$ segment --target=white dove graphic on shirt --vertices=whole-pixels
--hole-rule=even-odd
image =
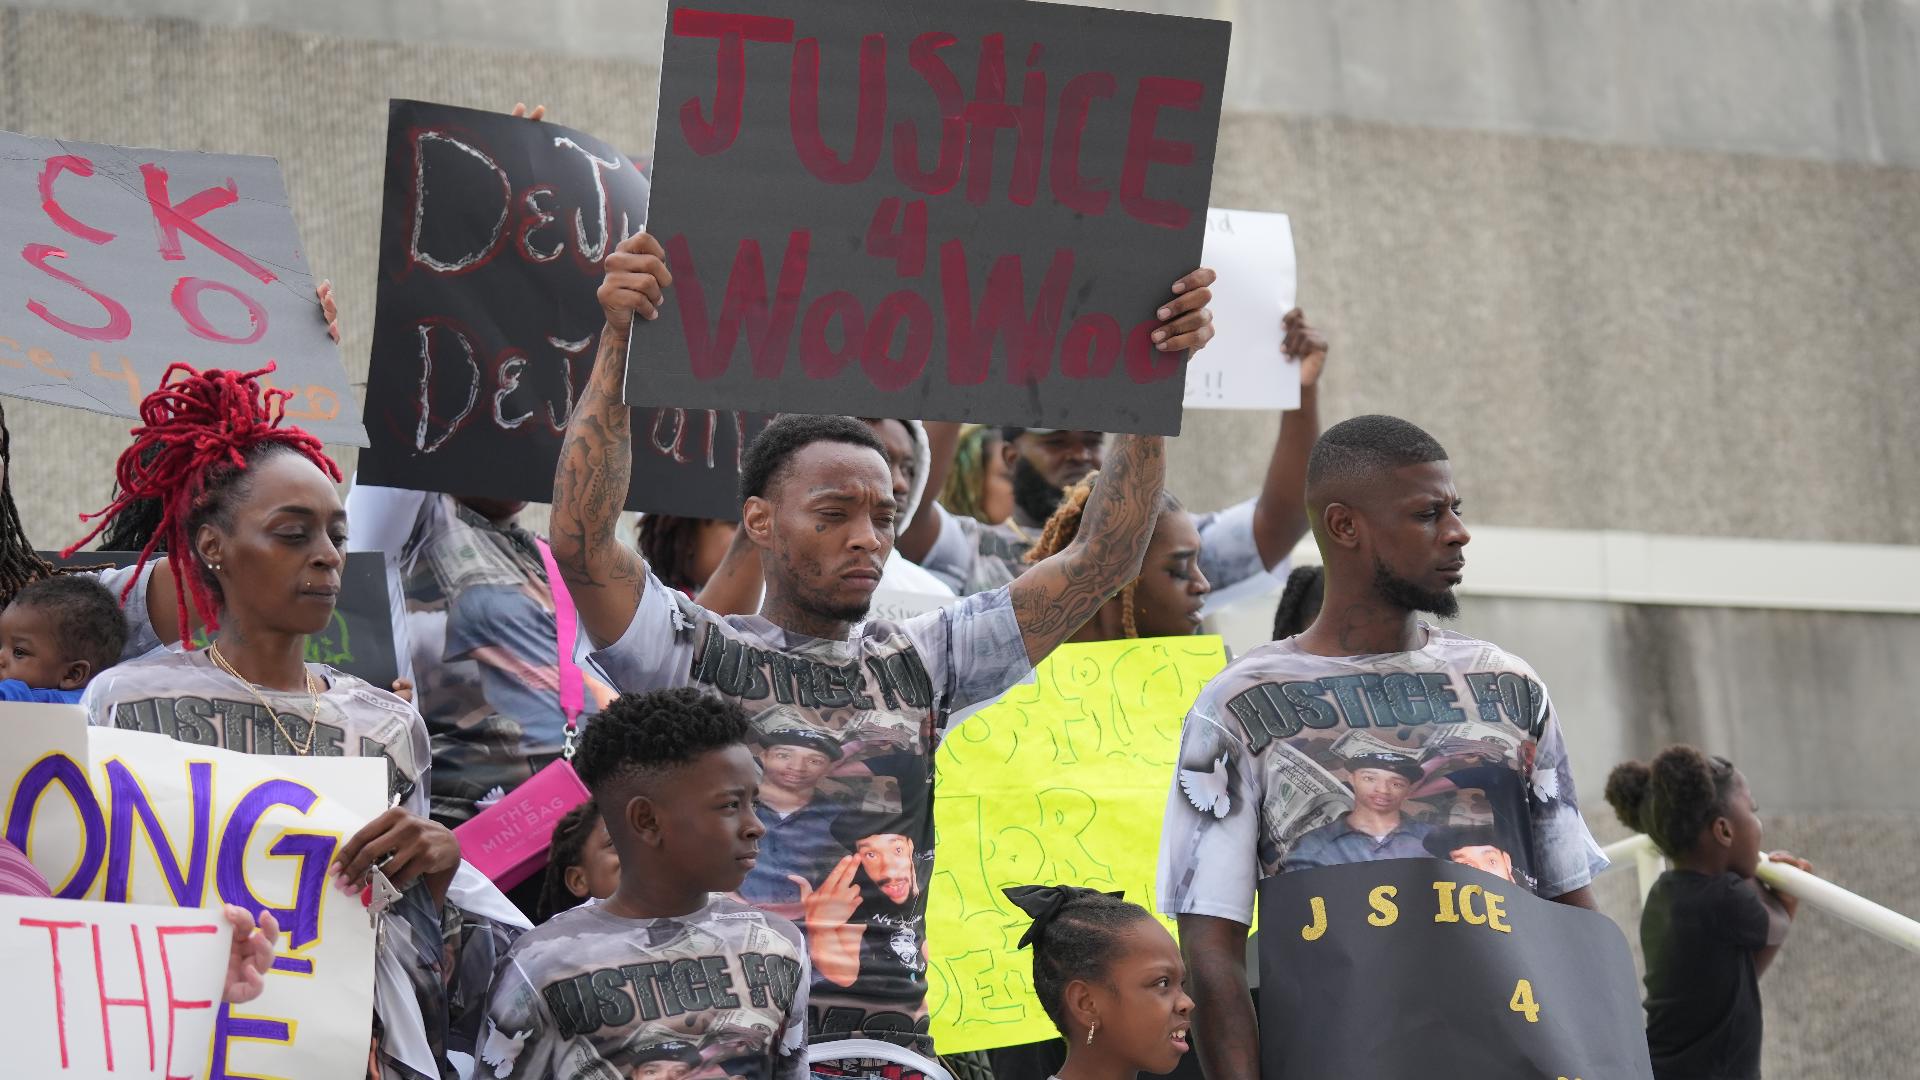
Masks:
[[[1183,768],[1179,774],[1180,786],[1192,805],[1202,813],[1211,812],[1216,818],[1224,819],[1232,809],[1229,791],[1231,773],[1227,766],[1228,757],[1222,754],[1209,770],[1203,771]]]
[[[510,1038],[505,1036],[489,1019],[485,1040],[479,1051],[479,1058],[486,1064],[493,1067],[493,1075],[497,1078],[507,1077],[513,1070],[523,1046],[531,1031],[523,1031]]]
[[[1559,798],[1559,779],[1557,769],[1550,767],[1535,770],[1530,777],[1535,797],[1544,803],[1551,803]]]

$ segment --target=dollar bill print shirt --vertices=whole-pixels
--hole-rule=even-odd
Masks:
[[[807,953],[801,931],[790,921],[716,894],[698,911],[679,918],[629,919],[609,914],[603,905],[590,904],[561,913],[518,940],[498,972],[478,1053],[478,1076],[532,1080],[800,1080],[806,1073]]]
[[[447,495],[355,484],[347,503],[357,549],[389,551],[403,579],[416,699],[428,730],[433,756],[431,802],[433,817],[451,826],[459,825],[560,756],[566,725],[558,690],[556,601],[534,535],[516,526],[496,524]],[[574,660],[582,667],[589,715],[605,689],[585,658],[584,641]]]
[[[1263,646],[1236,660],[1204,688],[1186,721],[1162,838],[1158,893],[1165,913],[1215,916],[1251,925],[1257,882],[1280,872],[1407,856],[1446,858],[1478,867],[1551,899],[1585,885],[1607,864],[1581,818],[1560,726],[1544,686],[1528,664],[1494,645],[1441,629],[1426,626],[1427,644],[1414,652],[1327,658],[1303,651],[1294,638]]]
[[[793,634],[757,615],[719,617],[649,576],[635,619],[619,641],[593,655],[619,688],[630,692],[693,685],[739,703],[753,721],[755,757],[763,769],[756,812],[767,827],[758,864],[740,888],[742,900],[803,924],[813,953],[808,1026],[813,1039],[878,1038],[929,1055],[924,906],[933,863],[932,758],[950,713],[1004,692],[1031,669],[1007,589],[990,590],[907,620],[869,619],[842,642]],[[817,892],[833,901],[814,904],[810,923],[803,904]]]

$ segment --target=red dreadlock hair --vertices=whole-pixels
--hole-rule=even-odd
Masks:
[[[293,395],[288,391],[263,388],[257,379],[276,369],[271,362],[265,368],[245,373],[212,369],[202,372],[184,363],[174,363],[140,406],[142,425],[132,430],[133,441],[116,463],[117,498],[100,512],[81,516],[83,521],[99,521],[90,532],[63,552],[68,556],[102,532],[122,513],[146,498],[160,503],[159,523],[135,564],[143,568],[158,547],[169,553],[169,567],[178,587],[181,641],[190,640],[189,599],[208,630],[218,630],[217,582],[202,572],[188,572],[195,559],[191,532],[214,507],[218,495],[252,463],[268,453],[294,452],[312,462],[336,483],[343,479],[339,469],[323,450],[320,440],[296,426],[283,426],[285,404]]]

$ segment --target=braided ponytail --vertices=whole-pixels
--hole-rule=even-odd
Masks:
[[[69,556],[125,516],[140,513],[144,500],[156,500],[159,510],[152,534],[141,549],[136,567],[144,566],[157,550],[165,550],[179,593],[178,613],[181,641],[190,638],[189,603],[209,630],[218,629],[218,584],[206,574],[186,572],[193,560],[192,534],[202,522],[222,518],[221,497],[254,461],[279,453],[298,453],[338,484],[343,477],[316,437],[297,427],[283,425],[285,405],[292,393],[260,386],[259,377],[274,370],[274,365],[246,373],[212,369],[202,372],[182,362],[169,366],[159,386],[141,402],[141,425],[116,463],[117,497],[105,508],[81,519],[99,523],[63,553]]]
[[[10,433],[5,424],[4,410],[0,408],[0,606],[4,606],[25,586],[39,580],[55,576],[59,571],[39,555],[27,537],[11,491]]]

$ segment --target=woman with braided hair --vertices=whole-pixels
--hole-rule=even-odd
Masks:
[[[736,523],[724,520],[648,513],[640,519],[636,546],[663,583],[691,597],[697,597],[726,557],[738,531]]]
[[[938,496],[939,504],[952,514],[974,519],[988,525],[999,525],[1010,519],[1015,511],[1012,472],[1003,449],[1006,444],[999,428],[970,423],[960,430],[953,457],[953,462]]]
[[[0,409],[0,607],[4,607],[20,589],[35,581],[55,575],[56,569],[39,555],[25,534],[11,490],[10,434],[5,423],[4,409]]]
[[[1171,494],[1161,492],[1159,513],[1140,575],[1107,601],[1069,641],[1088,642],[1144,637],[1184,636],[1197,633],[1201,626],[1201,611],[1211,587],[1200,567],[1201,537],[1192,517]],[[1069,488],[1026,557],[1029,562],[1038,562],[1071,545],[1079,533],[1083,512],[1100,474],[1095,472]]]
[[[152,573],[173,583],[178,639],[189,640],[195,620],[214,635],[206,649],[157,652],[109,670],[91,684],[82,702],[91,723],[147,730],[254,754],[381,757],[386,762],[392,806],[338,848],[332,870],[341,891],[359,895],[377,871],[403,892],[383,916],[382,948],[396,952],[412,986],[379,982],[375,1012],[386,1028],[379,1062],[383,1078],[414,1080],[443,1074],[446,1048],[472,1038],[456,1030],[453,1001],[483,998],[493,963],[517,934],[504,898],[463,863],[451,832],[426,817],[430,754],[424,721],[412,707],[387,691],[325,665],[305,663],[306,637],[329,625],[337,602],[347,536],[347,516],[335,487],[341,474],[312,435],[282,423],[286,392],[262,389],[257,372],[199,371],[177,363],[141,405],[142,424],[117,464],[118,498],[99,514],[83,545],[142,500],[158,500],[158,525],[142,551],[136,574],[162,546],[168,555]],[[387,1049],[423,1047],[403,1063]]]

